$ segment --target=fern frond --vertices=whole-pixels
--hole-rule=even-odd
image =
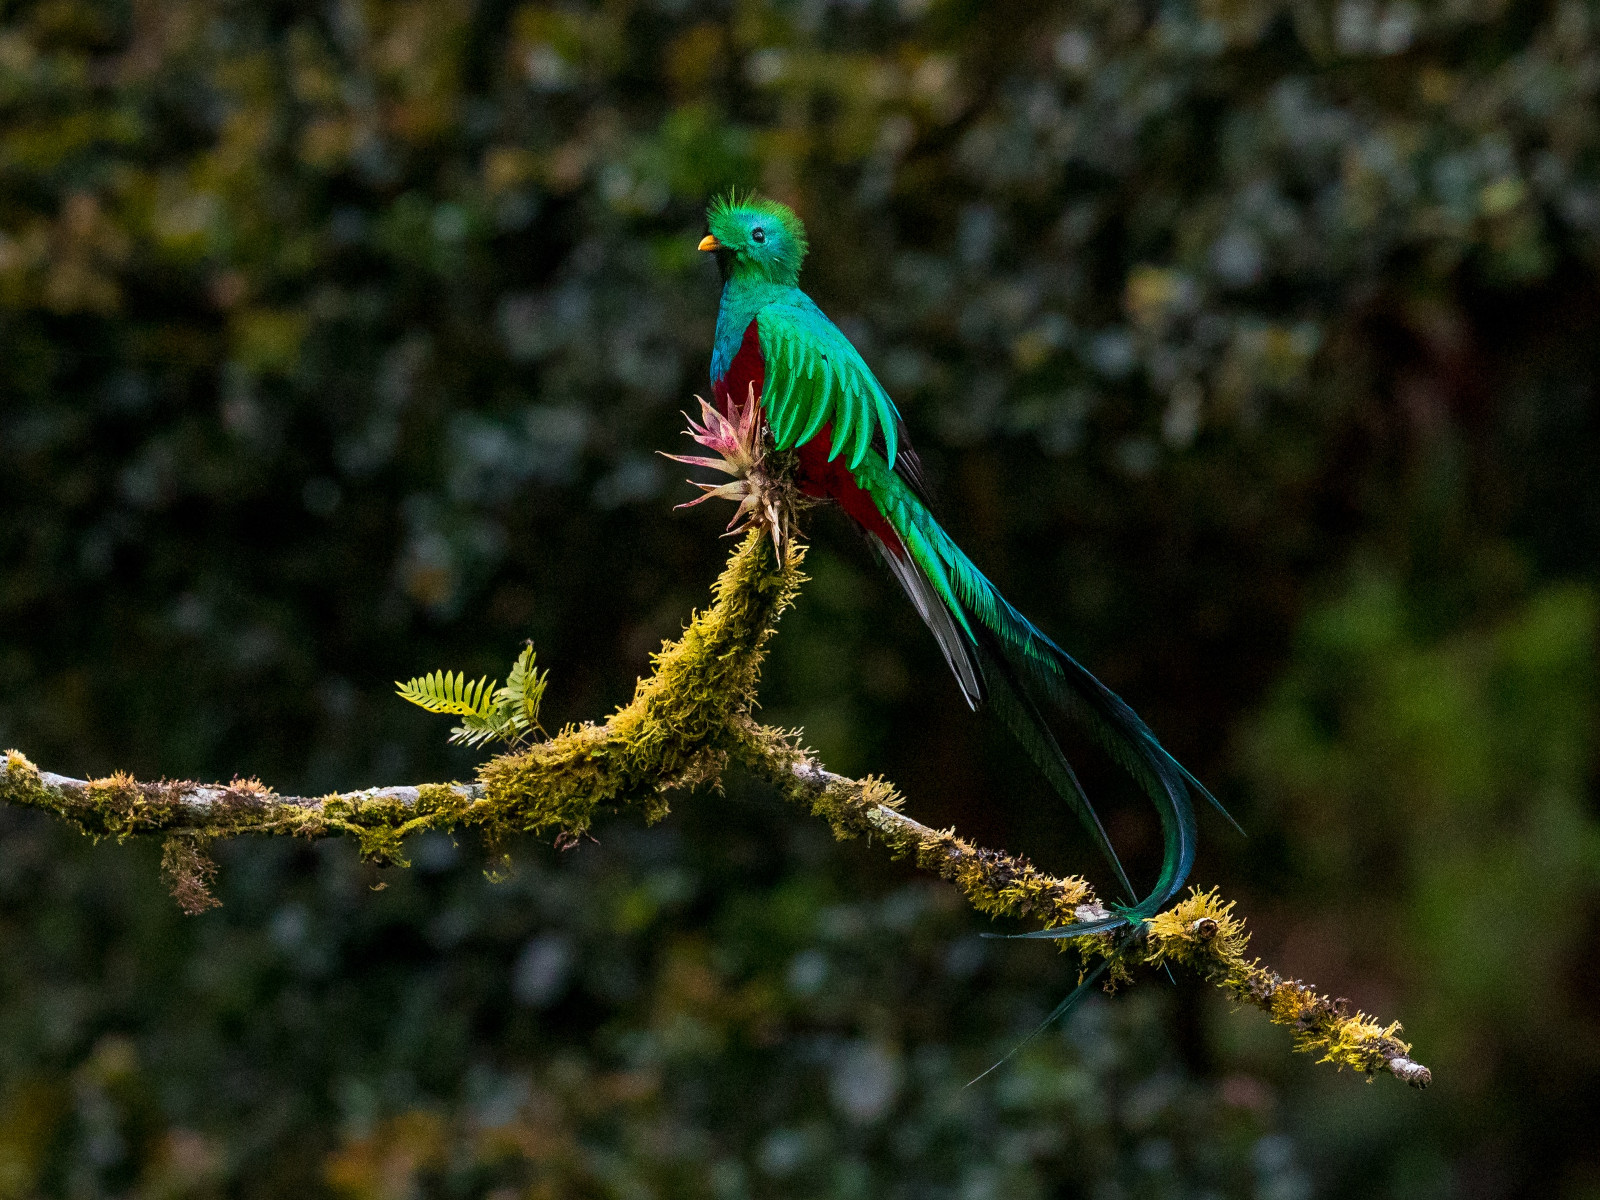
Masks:
[[[472,682],[462,673],[438,671],[396,686],[399,696],[431,712],[462,717],[462,723],[451,730],[450,741],[475,747],[495,738],[515,748],[523,743],[531,732],[544,733],[537,720],[549,673],[537,670],[535,653],[530,641],[516,659],[504,687],[484,677]]]
[[[497,683],[491,683],[486,675],[473,683],[462,672],[436,671],[403,684],[396,681],[397,692],[403,698],[433,713],[482,718],[493,712]]]
[[[513,721],[501,710],[493,710],[486,715],[471,715],[464,718],[463,724],[452,728],[450,742],[476,747],[486,741],[497,738],[513,744],[518,740],[519,732]]]
[[[548,678],[548,670],[541,672],[536,669],[536,654],[530,641],[525,646],[512,666],[506,684],[495,695],[496,704],[514,711],[518,730],[540,729],[538,716]]]

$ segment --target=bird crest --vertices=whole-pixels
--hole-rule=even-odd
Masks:
[[[808,249],[808,241],[803,222],[788,206],[752,192],[741,196],[732,190],[713,200],[707,212],[708,244],[703,242],[702,247],[716,250],[725,274],[731,278],[752,278],[792,286],[797,282],[801,266]]]

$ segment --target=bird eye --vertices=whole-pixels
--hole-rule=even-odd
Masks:
[[[751,233],[751,237],[753,241],[759,244],[764,243],[766,236],[763,228],[758,226],[753,229]]]

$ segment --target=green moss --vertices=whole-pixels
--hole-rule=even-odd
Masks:
[[[5,752],[5,770],[0,773],[0,802],[21,807],[37,808],[60,813],[61,807],[57,796],[43,785],[38,769],[19,751],[12,749]]]
[[[158,802],[163,789],[174,785],[142,785],[124,772],[86,783],[74,795],[45,785],[38,769],[20,752],[12,750],[6,752],[6,770],[0,780],[0,799],[7,803],[44,809],[68,820],[93,837],[122,836],[158,831],[173,823],[173,807]]]
[[[380,864],[406,865],[404,841],[416,832],[474,826],[493,844],[510,832],[583,834],[600,808],[632,806],[651,822],[666,816],[668,791],[717,781],[730,757],[738,757],[771,780],[788,800],[805,805],[841,838],[867,836],[953,884],[979,912],[1039,921],[1045,928],[1072,924],[1093,894],[1085,880],[1047,876],[1023,857],[975,847],[949,830],[933,830],[896,815],[903,799],[888,781],[874,777],[853,781],[824,771],[800,748],[799,735],[758,725],[750,716],[766,643],[801,582],[802,546],[780,567],[762,531],[750,531],[715,585],[715,602],[653,657],[654,672],[638,683],[634,697],[605,723],[570,726],[545,742],[491,759],[480,769],[481,799],[449,784],[422,785],[414,805],[380,792],[327,796],[320,804],[286,803],[256,781],[234,782],[201,811],[177,802],[189,784],[142,784],[121,773],[67,791],[46,787],[34,765],[16,751],[8,752],[0,779],[0,801],[54,811],[93,835],[122,837],[183,827],[167,841],[164,867],[181,902],[192,912],[213,904],[207,885],[214,870],[203,846],[212,837],[254,832],[319,836],[342,833],[356,837],[363,857]],[[1399,1023],[1385,1026],[1245,957],[1249,938],[1231,903],[1199,890],[1148,922],[1137,937],[1094,937],[1061,944],[1085,959],[1108,958],[1108,988],[1129,980],[1135,967],[1180,963],[1294,1031],[1295,1048],[1370,1075],[1410,1051],[1398,1038]]]
[[[752,529],[715,585],[715,604],[692,618],[682,637],[653,656],[654,673],[639,682],[633,699],[603,724],[571,727],[526,751],[499,756],[485,764],[478,775],[486,791],[484,820],[491,825],[525,832],[582,834],[600,808],[633,805],[652,823],[668,813],[667,791],[716,780],[747,725],[766,643],[780,614],[790,604],[802,578],[799,568],[804,548],[797,548],[780,569],[763,534]]]
[[[753,725],[745,730],[741,746],[742,757],[776,784],[785,797],[827,821],[838,839],[873,836],[885,843],[895,857],[912,856],[920,868],[934,873],[956,886],[974,907],[987,914],[1042,919],[1046,925],[1066,924],[1076,919],[1075,908],[1091,898],[1090,886],[1080,878],[1056,878],[1038,870],[1026,858],[976,847],[956,836],[953,830],[939,831],[894,817],[904,800],[889,782],[874,776],[853,780],[808,769],[810,758],[799,748],[797,735]]]
[[[167,838],[164,844],[160,868],[173,897],[186,914],[195,915],[221,905],[210,889],[218,868],[206,851],[206,839],[182,834]]]
[[[340,833],[355,836],[364,858],[403,865],[405,838],[423,830],[478,826],[492,842],[510,832],[582,834],[602,807],[633,805],[651,822],[668,813],[667,791],[718,780],[731,751],[748,728],[766,642],[802,580],[803,547],[795,547],[781,566],[761,533],[753,529],[736,550],[714,588],[714,604],[692,618],[680,639],[666,644],[653,658],[654,672],[639,683],[634,698],[602,725],[574,726],[533,747],[491,759],[479,772],[486,795],[476,800],[448,784],[422,785],[415,805],[381,794],[330,795],[317,805],[285,804],[254,780],[220,790],[220,798],[203,809],[179,805],[176,794],[189,784],[142,784],[122,773],[92,782],[71,794],[43,786],[37,769],[16,751],[9,754],[0,797],[9,803],[44,808],[72,821],[90,835],[123,837],[180,828],[216,837],[263,831],[314,837]]]
[[[423,784],[418,787],[419,798],[416,812],[443,820],[456,821],[466,819],[475,802],[455,785],[445,784]]]

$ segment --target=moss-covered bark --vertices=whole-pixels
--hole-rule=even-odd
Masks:
[[[203,849],[210,839],[245,834],[354,835],[367,858],[404,865],[404,838],[423,829],[479,828],[492,838],[511,832],[572,836],[585,832],[599,808],[635,807],[651,822],[666,816],[670,791],[718,781],[730,760],[737,760],[830,824],[838,837],[868,836],[949,882],[980,912],[1035,921],[1048,929],[1106,915],[1085,879],[1046,875],[1020,856],[973,846],[950,830],[932,830],[900,812],[902,797],[881,778],[851,779],[826,771],[792,734],[755,723],[751,715],[766,644],[801,583],[804,546],[792,545],[781,565],[763,533],[753,530],[739,545],[716,584],[712,607],[694,615],[680,639],[664,645],[630,701],[603,723],[571,726],[544,742],[485,762],[477,783],[386,788],[314,798],[282,796],[254,780],[216,786],[181,782],[141,783],[123,774],[85,782],[42,772],[18,752],[9,750],[0,769],[0,802],[49,810],[93,836],[163,835],[168,841],[162,864],[185,910],[199,912],[213,904],[207,885],[214,869]],[[1431,1082],[1428,1070],[1411,1059],[1396,1022],[1386,1026],[1244,956],[1249,941],[1243,923],[1215,892],[1198,892],[1151,920],[1137,938],[1097,937],[1073,942],[1088,958],[1110,957],[1112,983],[1126,981],[1137,968],[1180,964],[1294,1031],[1296,1049],[1370,1075],[1385,1070],[1418,1087]]]

